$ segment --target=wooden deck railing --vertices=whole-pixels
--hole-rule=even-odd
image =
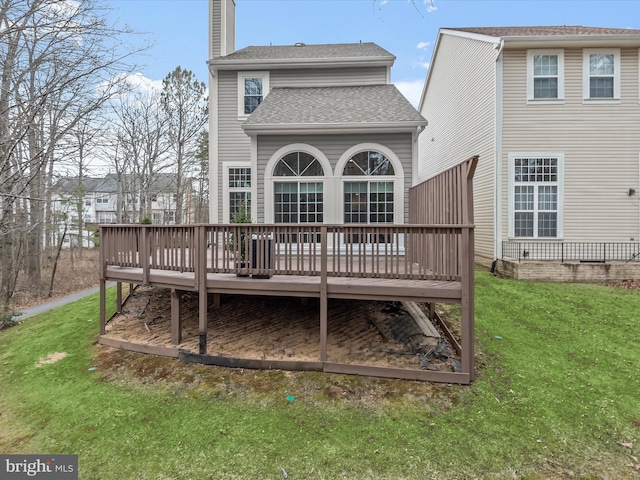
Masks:
[[[240,224],[160,226],[150,225],[100,225],[100,334],[106,334],[106,280],[117,280],[117,308],[122,305],[121,281],[132,281],[171,287],[171,338],[174,345],[180,344],[181,320],[180,298],[185,289],[198,292],[198,358],[204,363],[266,368],[273,368],[273,362],[256,359],[222,359],[207,354],[208,294],[222,292],[248,294],[289,295],[295,280],[281,278],[268,284],[221,277],[214,274],[232,274],[266,277],[274,275],[298,276],[303,288],[295,293],[319,298],[319,360],[312,367],[335,373],[348,373],[461,383],[470,383],[474,377],[474,238],[472,181],[478,158],[473,157],[409,190],[409,225],[306,225]],[[441,301],[460,304],[460,372],[407,371],[371,365],[355,365],[331,362],[328,353],[328,298],[380,299],[401,298],[428,302],[430,317],[435,318],[435,303]],[[302,368],[309,362],[279,362],[283,368]],[[142,345],[135,351],[158,352],[157,347]],[[282,285],[269,291],[269,285]],[[177,275],[172,272],[181,272],[189,275]],[[369,279],[390,279],[388,282]],[[320,277],[309,281],[308,276]]]
[[[386,225],[372,226],[350,225],[281,225],[259,224],[228,224],[224,225],[197,225],[165,226],[143,225],[104,225],[99,228],[103,266],[140,267],[145,273],[152,269],[186,272],[195,272],[204,267],[207,273],[231,273],[253,275],[283,275],[320,276],[324,270],[329,277],[353,277],[460,281],[470,253],[462,248],[473,226],[469,225]],[[421,251],[419,256],[408,255],[409,251]]]

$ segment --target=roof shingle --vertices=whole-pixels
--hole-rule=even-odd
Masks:
[[[619,35],[640,35],[640,30],[619,28],[576,26],[504,26],[502,27],[475,27],[453,28],[449,30],[454,30],[497,37],[539,36],[596,36]]]
[[[356,43],[352,44],[327,44],[311,45],[301,44],[301,46],[290,45],[286,46],[250,46],[225,56],[216,57],[214,61],[251,60],[310,60],[333,59],[364,58],[376,58],[394,60],[396,57],[381,47],[374,43]]]
[[[245,125],[311,125],[376,124],[408,123],[413,124],[426,124],[426,120],[397,89],[394,85],[378,85],[374,86],[327,87],[305,88],[274,88],[248,119]]]

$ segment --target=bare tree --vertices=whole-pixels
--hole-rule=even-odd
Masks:
[[[2,204],[0,220],[0,304],[7,306],[13,294],[23,255],[27,252],[27,272],[33,283],[39,283],[41,254],[47,195],[46,188],[50,183],[46,176],[52,172],[60,158],[60,143],[82,120],[98,109],[118,91],[119,73],[130,71],[134,67],[127,64],[138,50],[127,46],[125,40],[130,32],[107,22],[105,9],[95,0],[72,1],[68,0],[0,0],[0,149],[0,200]],[[21,238],[26,238],[27,249],[22,249]]]
[[[197,80],[191,71],[183,70],[179,65],[175,70],[167,75],[163,81],[162,104],[168,119],[168,133],[172,151],[175,155],[176,179],[176,211],[175,222],[179,224],[184,222],[184,210],[183,201],[186,188],[185,175],[191,173],[197,165],[196,155],[198,143],[198,133],[202,131],[208,119],[208,107],[205,83]]]
[[[199,135],[196,156],[198,162],[198,166],[194,183],[193,207],[194,213],[194,217],[193,221],[196,223],[207,223],[209,219],[208,207],[209,197],[209,134],[207,130],[202,130]]]
[[[129,191],[131,204],[138,205],[138,219],[142,220],[151,217],[151,208],[152,188],[160,173],[168,167],[167,156],[170,146],[168,139],[168,119],[160,99],[160,92],[147,88],[139,88],[133,91],[129,92],[113,105],[113,110],[117,118],[117,128],[114,147],[118,150],[119,155],[114,156],[114,166],[120,179],[126,181],[128,186],[123,192],[125,199]]]

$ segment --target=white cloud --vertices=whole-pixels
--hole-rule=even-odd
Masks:
[[[413,81],[402,81],[393,83],[398,89],[410,102],[414,107],[418,108],[424,85],[424,80],[415,80]]]
[[[148,78],[141,73],[135,73],[127,76],[126,81],[129,85],[141,91],[156,91],[158,92],[162,90],[162,80],[153,80]]]
[[[435,4],[435,0],[423,0],[424,4],[428,5],[427,6],[427,11],[430,13],[437,11],[437,7]]]
[[[430,45],[431,47],[432,43],[431,41],[422,41],[424,42],[419,42],[416,46],[416,48],[423,50],[426,50]]]

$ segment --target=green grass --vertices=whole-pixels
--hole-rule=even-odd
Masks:
[[[115,352],[94,345],[99,321],[96,296],[33,318],[0,334],[0,453],[78,453],[81,479],[164,479],[283,478],[282,466],[290,479],[381,478],[527,478],[638,478],[640,419],[640,349],[640,292],[592,285],[568,285],[509,281],[478,272],[476,282],[476,335],[480,347],[478,378],[471,388],[313,373],[261,372],[232,370],[184,364],[170,359]],[[69,354],[58,362],[37,368],[38,360],[56,351]],[[297,397],[291,404],[284,399],[291,394]]]

